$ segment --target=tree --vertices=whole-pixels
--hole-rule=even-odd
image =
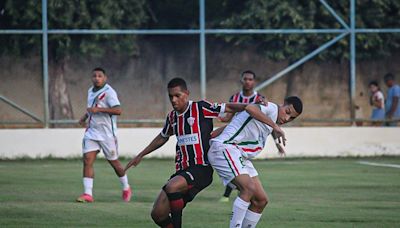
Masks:
[[[221,13],[212,15],[217,19],[213,21],[213,26],[217,27],[232,28],[250,28],[254,29],[275,28],[279,29],[286,28],[302,28],[306,29],[337,28],[341,28],[341,26],[325,8],[322,4],[317,1],[311,1],[293,0],[289,1],[269,0],[254,0],[250,1],[228,0],[220,0],[213,3],[215,5],[228,10]],[[243,44],[257,44],[262,52],[263,51],[268,58],[276,60],[287,60],[291,62],[295,61],[304,56],[328,40],[336,36],[335,34],[318,35],[318,34],[303,35],[287,34],[281,34],[277,35],[239,35],[219,36],[225,41],[236,45]],[[400,2],[393,0],[356,0],[357,18],[357,27],[362,28],[384,28],[399,27],[400,11]],[[358,58],[362,59],[382,57],[390,56],[395,53],[400,49],[400,36],[381,34],[358,34],[357,41]],[[318,55],[318,59],[334,59],[338,60],[345,59],[349,57],[348,51],[349,43],[348,39],[343,39],[337,44]],[[343,19],[349,24],[349,0],[329,1],[333,9],[339,12]]]
[[[84,36],[78,35],[63,34],[61,35],[49,35],[48,43],[50,72],[49,70],[50,115],[51,119],[58,119],[73,118],[73,112],[69,97],[67,85],[64,75],[69,59],[74,56],[82,54],[88,56],[98,57],[104,55],[109,49],[114,50],[120,53],[124,53],[131,56],[137,54],[138,49],[136,40],[136,36],[114,35],[88,35]],[[138,0],[134,1],[124,0],[115,1],[111,0],[101,0],[103,1],[89,0],[84,1],[76,0],[65,1],[57,0],[48,0],[48,27],[52,29],[112,29],[137,28],[146,22],[147,18],[145,0]],[[37,0],[6,0],[0,7],[0,28],[40,28],[41,24],[41,6],[37,4]],[[41,47],[41,40],[34,36],[19,36],[15,35],[10,37],[0,37],[3,48],[0,50],[1,54],[11,54],[19,56],[23,55]],[[106,48],[101,44],[107,44]]]

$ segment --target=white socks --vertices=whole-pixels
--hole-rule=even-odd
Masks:
[[[92,196],[93,194],[92,195],[93,183],[93,178],[84,177],[83,180],[84,189],[84,193]]]
[[[247,202],[243,200],[238,196],[235,200],[233,204],[232,216],[231,219],[230,224],[230,228],[234,228],[241,227],[247,211],[250,204],[250,202]]]
[[[249,210],[246,211],[245,217],[242,224],[242,228],[255,228],[260,219],[262,215],[262,214],[257,213]]]
[[[125,190],[129,189],[130,185],[129,187],[127,175],[123,175],[125,176],[119,177],[122,189]]]

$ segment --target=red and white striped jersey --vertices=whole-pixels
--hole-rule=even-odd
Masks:
[[[161,135],[166,138],[172,135],[176,135],[177,140],[175,161],[176,165],[176,171],[187,169],[189,166],[198,165],[209,165],[207,154],[209,146],[210,135],[213,129],[213,118],[216,118],[225,112],[225,104],[211,103],[205,100],[196,102],[190,101],[186,110],[180,114],[173,110],[167,116],[165,124],[163,129]]]
[[[239,92],[235,94],[230,97],[229,102],[236,103],[244,103],[248,104],[255,103],[262,103],[264,100],[265,102],[265,97],[257,92],[255,90],[253,94],[254,95],[248,96],[244,96],[242,91]]]

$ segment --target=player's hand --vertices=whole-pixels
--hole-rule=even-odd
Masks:
[[[90,113],[94,113],[92,114],[97,113],[101,110],[99,108],[95,107],[90,107],[92,108],[87,108],[87,111]]]
[[[86,120],[82,118],[79,120],[79,124],[83,127],[86,127]]]
[[[140,154],[135,157],[126,165],[125,170],[126,172],[130,167],[134,166],[132,167],[136,167],[141,161],[143,157]]]
[[[286,139],[284,131],[277,125],[272,129],[275,131],[276,139],[277,139],[279,144],[282,143],[283,143],[283,146],[286,146]]]
[[[286,156],[286,152],[284,148],[280,143],[276,143],[276,146],[278,150],[278,152],[281,157],[285,157]]]

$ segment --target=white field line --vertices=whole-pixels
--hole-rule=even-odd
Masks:
[[[399,168],[400,168],[400,165],[396,164],[379,163],[378,163],[363,161],[358,161],[357,163],[364,165],[376,166],[381,167]]]

